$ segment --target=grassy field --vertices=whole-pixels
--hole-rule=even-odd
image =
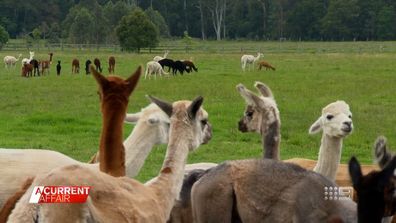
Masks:
[[[242,83],[252,90],[254,81],[261,81],[269,85],[273,91],[281,113],[282,127],[281,155],[282,159],[297,157],[316,159],[320,143],[320,135],[311,136],[307,134],[309,126],[320,116],[322,107],[338,99],[345,100],[351,107],[355,128],[354,133],[344,141],[344,148],[342,162],[346,162],[352,155],[356,155],[364,163],[372,163],[372,145],[377,135],[386,135],[391,143],[396,146],[396,101],[395,97],[396,77],[396,54],[385,52],[360,53],[355,50],[347,51],[343,48],[347,43],[333,45],[334,50],[339,47],[339,53],[317,52],[266,52],[264,47],[265,59],[276,67],[276,71],[260,71],[242,72],[240,66],[240,53],[219,54],[213,52],[203,53],[181,54],[169,53],[171,59],[188,59],[191,55],[200,71],[191,75],[178,76],[167,79],[147,80],[142,79],[130,100],[128,112],[136,112],[149,103],[144,95],[149,94],[169,100],[192,99],[198,95],[205,96],[204,107],[209,113],[209,119],[213,126],[214,136],[211,142],[190,155],[188,162],[220,162],[231,159],[258,158],[262,156],[261,136],[253,133],[245,134],[238,132],[237,123],[243,112],[245,104],[235,89],[236,84]],[[116,56],[116,74],[126,77],[140,65],[152,59],[154,54],[103,53],[94,51],[54,51],[54,60],[62,60],[62,74],[58,78],[55,74],[55,62],[51,68],[51,75],[37,78],[20,78],[20,62],[14,70],[6,70],[2,65],[0,69],[0,148],[31,148],[56,150],[82,161],[86,161],[98,148],[101,123],[96,83],[92,77],[84,74],[71,75],[71,60],[79,57],[81,65],[88,58],[99,57],[107,70],[107,59],[110,54]],[[146,161],[144,168],[138,178],[142,180],[147,180],[156,174],[162,163],[166,146],[161,146],[154,150]],[[27,52],[0,51],[0,58],[21,53],[27,58]],[[47,51],[36,52],[36,58],[47,59]],[[125,125],[125,137],[130,133],[132,126]],[[313,47],[313,43],[307,43],[307,47]]]

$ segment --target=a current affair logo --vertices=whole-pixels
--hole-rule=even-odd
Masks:
[[[29,203],[85,203],[88,197],[91,186],[35,186],[33,190],[30,198]]]

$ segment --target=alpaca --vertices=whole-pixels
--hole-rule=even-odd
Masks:
[[[149,80],[151,76],[153,73],[156,80],[156,75],[159,74],[160,76],[165,75],[169,75],[169,73],[165,72],[159,63],[155,61],[149,61],[146,66],[145,79],[146,79],[148,75]]]
[[[4,58],[5,68],[15,67],[16,62],[19,61],[19,60],[22,55],[23,54],[19,54],[18,58],[16,58],[12,56],[5,56]]]
[[[49,53],[50,59],[49,57],[49,61],[41,61],[41,66],[42,72],[41,72],[44,76],[44,71],[47,70],[47,73],[49,76],[50,66],[52,63],[52,61],[53,53]]]
[[[162,66],[162,67],[164,70],[166,65],[168,68],[168,72],[170,72],[170,69],[174,67],[174,61],[171,59],[165,58],[157,62]]]
[[[56,169],[49,174],[36,177],[32,185],[20,200],[9,218],[9,222],[32,222],[36,221],[55,222],[123,222],[127,221],[138,222],[165,222],[168,217],[176,196],[181,186],[185,163],[189,151],[194,150],[201,144],[210,140],[206,126],[208,114],[201,106],[204,98],[198,97],[193,102],[187,101],[179,101],[172,104],[150,97],[164,112],[171,117],[169,142],[165,159],[157,180],[149,185],[144,185],[133,179],[127,178],[115,178],[101,172],[96,172],[80,165],[73,165]],[[86,203],[81,205],[65,204],[61,206],[44,204],[29,204],[28,201],[34,185],[91,185],[90,195]]]
[[[78,74],[80,69],[80,67],[79,60],[77,59],[73,59],[72,64],[72,74]]]
[[[176,60],[178,61],[174,61],[172,68],[172,71],[173,75],[176,75],[177,73],[178,70],[182,76],[183,74],[184,73],[182,72],[187,71],[186,66],[182,61]]]
[[[241,62],[242,70],[245,71],[246,65],[249,65],[249,69],[253,67],[252,66],[254,67],[254,63],[261,57],[264,55],[261,53],[257,53],[257,56],[255,57],[252,55],[243,55],[241,58]]]
[[[396,211],[394,194],[396,192],[394,183],[396,179],[394,173],[396,166],[396,157],[392,158],[387,165],[383,166],[381,171],[373,171],[368,174],[363,176],[360,164],[356,158],[353,156],[349,162],[349,171],[353,184],[354,189],[357,191],[357,201],[358,223],[372,223],[379,222],[377,223],[385,222],[382,217],[391,217]]]
[[[99,59],[97,58],[94,59],[94,63],[96,70],[97,71],[102,72],[101,63]]]
[[[193,71],[193,70],[197,72],[198,72],[198,70],[195,66],[193,62],[188,60],[181,61],[183,62],[183,63],[186,67],[186,71],[189,73]]]
[[[276,70],[275,67],[274,67],[270,64],[267,62],[263,60],[259,62],[258,65],[259,66],[258,70],[261,70],[263,66],[264,67],[266,68],[266,70],[271,69],[275,71]]]
[[[110,74],[113,73],[114,73],[115,65],[115,58],[114,56],[110,56],[109,59],[109,65],[108,70]]]
[[[33,73],[35,77],[37,72],[37,76],[40,76],[40,71],[41,61],[37,61],[36,59],[31,59],[29,63],[33,66]]]
[[[33,58],[35,53],[31,51],[29,53],[30,57],[28,58],[26,58],[22,59],[21,63],[22,67],[24,64],[30,63],[30,62]]]
[[[88,59],[87,61],[86,59],[85,66],[86,75],[88,75],[90,73],[90,69],[89,68],[92,62],[90,62],[92,61]]]
[[[29,77],[29,76],[31,77],[32,76],[33,66],[34,65],[32,65],[28,63],[29,64],[24,64],[23,68],[22,66],[22,71],[21,76],[24,77]]]
[[[258,160],[242,160],[228,161],[211,169],[194,184],[191,193],[191,199],[194,222],[239,222],[271,222],[275,223],[286,222],[325,222],[333,216],[337,216],[346,222],[356,222],[356,205],[351,199],[341,200],[324,200],[324,188],[338,186],[333,182],[319,174],[302,168],[297,165],[270,159],[260,159]]]
[[[140,66],[132,76],[123,82],[117,76],[111,76],[107,79],[103,76],[95,71],[94,76],[99,83],[107,86],[100,87],[100,91],[102,103],[103,123],[100,145],[100,151],[103,153],[101,165],[91,165],[81,163],[69,157],[55,151],[43,150],[30,150],[26,149],[22,150],[14,149],[0,149],[1,158],[0,163],[3,168],[1,170],[2,177],[0,181],[0,207],[8,196],[12,195],[23,182],[26,178],[34,176],[41,173],[45,173],[57,167],[73,164],[85,165],[95,170],[99,169],[115,176],[123,176],[125,172],[124,161],[124,148],[121,137],[120,132],[122,133],[122,125],[125,115],[126,107],[123,103],[127,103],[128,98],[126,94],[130,94],[136,85],[141,72]],[[125,112],[121,114],[119,110]],[[110,155],[110,159],[105,157]],[[117,113],[120,117],[116,118]],[[112,131],[107,130],[112,128]]]
[[[169,53],[169,50],[165,50],[163,57],[159,56],[155,56],[153,59],[153,61],[159,62],[161,60],[166,58]]]
[[[58,60],[58,61],[56,68],[57,74],[59,77],[61,70],[61,61]]]

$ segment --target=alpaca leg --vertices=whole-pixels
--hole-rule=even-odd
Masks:
[[[199,181],[195,183],[192,189],[191,196],[192,209],[193,213],[193,217],[197,223],[204,223],[231,222],[233,217],[234,194],[232,186],[231,178],[228,170],[226,164],[223,164],[220,168],[220,165],[202,177]]]

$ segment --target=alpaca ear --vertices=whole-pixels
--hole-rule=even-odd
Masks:
[[[389,151],[387,147],[387,139],[383,136],[381,136],[377,138],[374,144],[374,158],[376,162],[380,167],[382,169],[389,163],[392,157],[392,155]]]
[[[196,115],[202,105],[203,101],[204,100],[202,96],[198,96],[197,98],[193,100],[193,101],[190,105],[187,110],[189,118],[192,120],[194,120],[196,117]]]
[[[262,102],[262,100],[256,95],[249,90],[242,84],[238,84],[236,87],[236,88],[239,92],[241,96],[245,99],[246,103],[250,105],[260,106]]]
[[[128,87],[130,92],[132,92],[135,88],[139,80],[141,74],[142,66],[139,66],[135,72],[128,78],[126,80],[128,83]]]
[[[350,159],[349,164],[349,172],[353,185],[354,189],[357,190],[357,187],[362,176],[361,168],[359,163],[357,159],[354,156]]]
[[[141,113],[140,112],[138,113],[130,113],[126,114],[126,116],[124,120],[124,122],[128,123],[133,124],[137,123],[140,117],[141,117]]]
[[[394,176],[394,172],[396,167],[396,156],[392,158],[392,159],[386,167],[381,171],[382,179],[383,181],[388,182],[389,178],[392,176]]]
[[[169,116],[167,117],[171,117],[173,111],[173,107],[171,103],[167,102],[152,96],[148,95],[145,97],[149,98],[149,100],[157,105],[163,111]]]
[[[315,134],[320,132],[322,128],[322,124],[321,124],[322,122],[321,121],[322,117],[319,118],[313,123],[309,129],[309,134]]]
[[[255,87],[258,89],[262,96],[267,97],[274,98],[271,90],[268,86],[263,83],[257,81],[256,83],[255,81]]]
[[[96,70],[93,65],[90,65],[90,69],[93,75],[97,82],[102,88],[108,84],[108,80],[103,75],[96,71]]]

